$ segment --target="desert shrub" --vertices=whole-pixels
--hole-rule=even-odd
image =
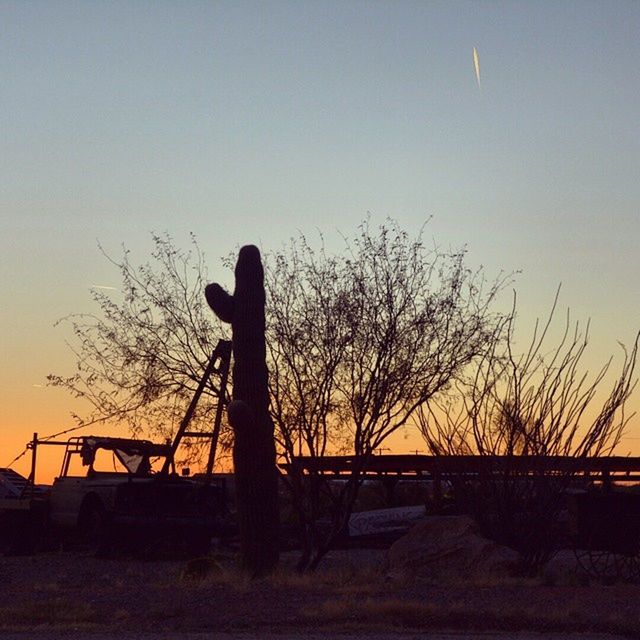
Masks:
[[[611,360],[591,378],[580,370],[588,342],[588,330],[572,324],[568,312],[560,342],[550,349],[546,344],[558,299],[559,290],[548,318],[542,328],[537,322],[528,351],[519,356],[515,354],[513,336],[515,312],[511,316],[505,344],[495,343],[471,379],[460,382],[445,401],[424,403],[419,414],[420,428],[431,451],[436,455],[453,454],[478,455],[483,460],[482,472],[472,477],[450,478],[457,507],[474,515],[487,536],[518,550],[522,555],[524,571],[537,572],[565,542],[560,517],[564,509],[567,488],[577,479],[581,460],[595,456],[609,455],[620,442],[631,415],[625,412],[625,405],[635,386],[634,374],[640,333],[629,351],[624,349],[623,365],[599,408],[594,408],[596,398],[602,391]]]

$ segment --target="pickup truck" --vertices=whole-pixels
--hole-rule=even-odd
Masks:
[[[158,444],[147,440],[98,436],[75,436],[66,441],[54,441],[55,436],[39,440],[37,432],[27,447],[32,453],[31,473],[27,480],[10,469],[0,469],[0,548],[22,552],[37,547],[40,541],[53,531],[71,534],[86,544],[94,545],[97,553],[104,554],[117,546],[139,550],[160,544],[174,548],[178,547],[191,554],[201,554],[208,550],[213,533],[223,533],[229,528],[225,481],[212,475],[223,411],[227,398],[226,389],[233,344],[227,340],[219,340],[211,356],[172,443]],[[175,453],[184,438],[199,438],[210,444],[206,471],[200,480],[178,475],[175,470]],[[65,446],[61,472],[50,488],[36,485],[36,451],[44,444]],[[198,401],[209,382],[218,400],[212,432],[188,431]]]
[[[161,550],[179,551],[192,555],[201,555],[208,551],[212,535],[224,528],[228,513],[224,480],[212,478],[205,482],[179,475],[162,464],[172,456],[171,444],[158,444],[145,440],[96,436],[73,437],[64,443],[65,449],[61,471],[47,493],[39,496],[38,505],[45,501],[46,524],[44,517],[37,520],[64,539],[72,539],[102,556],[116,550],[143,552]],[[24,493],[15,505],[34,504],[32,497]]]

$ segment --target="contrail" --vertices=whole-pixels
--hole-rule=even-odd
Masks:
[[[480,68],[479,57],[478,52],[476,47],[473,47],[473,59],[476,77],[477,83],[480,90],[481,88]]]
[[[97,289],[110,290],[118,291],[117,290],[119,289],[117,287],[102,285],[91,284],[91,288]]]

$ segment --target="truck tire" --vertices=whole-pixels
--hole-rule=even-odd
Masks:
[[[99,500],[90,500],[82,506],[79,516],[78,523],[79,537],[81,546],[93,555],[97,557],[106,557],[110,554],[112,546],[111,534],[108,516],[102,504]]]

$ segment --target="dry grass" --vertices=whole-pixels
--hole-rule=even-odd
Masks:
[[[98,619],[97,613],[91,605],[64,598],[58,598],[46,601],[23,603],[10,607],[4,607],[0,609],[0,624],[4,627],[27,624],[31,626],[43,625],[61,628],[73,627],[73,628],[94,626]]]
[[[300,573],[291,567],[281,567],[272,575],[258,581],[252,580],[239,569],[235,560],[228,557],[218,557],[214,555],[189,561],[180,573],[179,582],[184,588],[206,588],[212,585],[224,585],[240,593],[246,593],[258,584],[267,585],[274,593],[290,591],[295,591],[346,594],[372,594],[382,589],[383,581],[381,573],[370,568],[360,569],[350,565],[326,569],[313,573]]]
[[[639,637],[640,611],[637,606],[640,588],[633,585],[546,586],[542,578],[537,581],[519,578],[484,577],[479,586],[466,580],[455,584],[418,581],[387,581],[380,564],[365,556],[359,565],[355,555],[338,553],[314,574],[296,574],[290,558],[285,557],[278,572],[267,579],[250,581],[238,568],[237,560],[232,554],[212,556],[194,563],[116,562],[70,556],[5,559],[0,629],[45,627],[49,628],[128,629],[133,620],[142,631],[160,627],[175,630],[245,630],[249,631],[321,628],[326,631],[345,629],[492,629],[503,630],[610,631]]]
[[[587,612],[576,603],[569,603],[560,611],[549,611],[536,606],[515,606],[503,602],[499,608],[480,610],[471,607],[464,601],[452,602],[446,605],[393,598],[372,598],[364,599],[342,597],[338,599],[330,598],[318,607],[308,607],[302,614],[315,626],[334,628],[355,628],[370,627],[416,629],[434,628],[439,629],[489,629],[515,631],[521,630],[546,631],[597,631],[615,633],[637,637],[637,621],[630,620],[618,613],[612,613],[604,620],[594,623]]]
[[[60,585],[54,581],[39,583],[34,583],[32,587],[34,592],[45,593],[54,593],[60,591]]]
[[[299,573],[290,569],[281,569],[267,580],[276,588],[295,589],[308,591],[331,590],[341,594],[358,593],[356,594],[372,593],[380,589],[382,581],[380,573],[370,569],[359,570],[353,567],[348,566],[340,568],[333,568],[315,573]]]

